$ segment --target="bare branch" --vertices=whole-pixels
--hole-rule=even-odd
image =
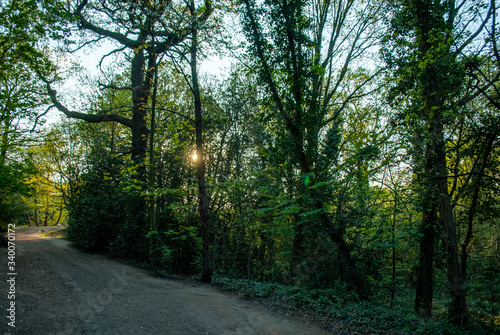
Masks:
[[[35,120],[34,124],[30,132],[31,133],[33,133],[34,132],[36,127],[38,124],[40,118],[44,116],[54,107],[56,107],[53,105],[51,106],[50,106],[42,113],[38,115],[37,116]]]
[[[124,47],[112,50],[112,51],[107,54],[106,54],[102,57],[101,58],[98,65],[102,72],[102,64],[104,60],[104,59],[113,54],[117,52],[120,52],[126,49],[125,45]]]
[[[182,117],[186,119],[194,124],[196,124],[196,121],[189,117],[181,113],[175,111],[171,109],[161,108],[156,108],[159,110],[168,112]]]
[[[461,53],[465,47],[466,47],[479,35],[486,25],[494,10],[494,0],[491,0],[489,9],[485,19],[483,20],[481,24],[478,28],[462,45],[457,48],[456,53],[457,55]]]
[[[95,115],[78,112],[71,111],[65,106],[57,99],[57,93],[51,86],[49,82],[46,82],[47,88],[48,93],[55,107],[69,118],[73,118],[83,120],[90,123],[97,123],[114,121],[119,123],[130,128],[132,128],[134,125],[133,121],[119,115],[113,114],[99,114]]]
[[[105,38],[101,36],[86,42],[76,48],[77,49],[67,50],[67,51],[71,53],[75,53],[76,52],[93,43],[99,42],[100,41],[104,39]],[[66,48],[69,49],[69,48],[70,47]]]
[[[113,84],[106,84],[99,82],[99,87],[101,90],[110,89],[121,91],[125,90],[133,92],[133,88],[128,86],[123,87],[119,87]]]

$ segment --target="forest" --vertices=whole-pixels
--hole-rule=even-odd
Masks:
[[[348,329],[375,334],[475,334],[500,333],[500,50],[496,0],[197,0],[0,0],[0,229],[6,233],[8,224],[37,226],[64,225],[72,245],[88,252],[105,252],[165,275],[198,280],[300,313],[308,313],[325,322],[340,322]]]

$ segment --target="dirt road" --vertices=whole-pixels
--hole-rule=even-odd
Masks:
[[[7,248],[0,249],[1,296],[0,334],[25,335],[70,335],[74,334],[105,335],[158,335],[169,334],[194,335],[279,335],[318,335],[327,333],[320,329],[276,314],[259,305],[216,290],[209,285],[164,279],[152,276],[137,268],[114,261],[100,255],[82,253],[69,246],[66,240],[41,237],[42,229],[46,232],[55,228],[16,228],[15,253],[15,276],[9,276]],[[8,296],[15,293],[15,299]],[[15,303],[13,312],[11,302]]]

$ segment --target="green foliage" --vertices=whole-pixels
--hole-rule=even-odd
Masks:
[[[0,3],[0,62],[0,218],[1,232],[5,231],[7,223],[27,223],[30,209],[29,199],[33,194],[34,186],[27,180],[34,174],[32,162],[26,157],[26,147],[34,141],[36,126],[43,121],[44,113],[42,109],[47,101],[46,97],[41,93],[42,88],[36,74],[46,74],[52,70],[51,64],[48,60],[47,53],[43,48],[47,21],[43,14],[38,12],[40,2],[31,0],[13,1],[8,0]]]
[[[335,328],[347,332],[352,331],[367,334],[432,334],[480,335],[486,332],[498,333],[500,329],[489,328],[486,326],[473,323],[467,328],[461,329],[445,321],[439,320],[429,320],[416,316],[411,308],[399,306],[395,310],[377,300],[364,301],[352,291],[347,289],[344,283],[335,282],[330,289],[314,289],[297,287],[273,283],[265,283],[244,279],[233,279],[225,277],[214,277],[214,284],[219,286],[224,290],[237,293],[243,297],[265,301],[278,308],[306,315],[328,325],[335,324]]]
[[[391,11],[380,13],[379,1],[313,2],[248,1],[249,8],[238,7],[248,44],[249,68],[235,67],[227,78],[206,80],[202,88],[204,152],[207,165],[206,177],[210,214],[210,260],[218,285],[247,297],[261,299],[292,310],[316,315],[317,319],[340,324],[348,331],[368,333],[449,334],[479,334],[486,323],[492,332],[498,329],[498,274],[498,220],[498,112],[483,99],[464,106],[457,104],[465,91],[466,60],[450,58],[457,41],[464,37],[432,30],[428,42],[434,46],[421,56],[416,43],[415,21],[405,2],[384,2]],[[47,158],[36,161],[42,167],[54,153],[60,153],[59,170],[50,174],[63,176],[61,186],[70,211],[68,237],[83,250],[104,251],[134,259],[161,272],[196,276],[201,270],[201,242],[194,149],[193,104],[181,63],[173,55],[172,62],[164,60],[160,67],[156,125],[151,156],[139,164],[129,155],[131,145],[129,129],[117,123],[78,124],[70,140],[79,151],[74,153],[58,141],[62,132],[55,131],[46,136],[52,146],[32,151]],[[444,152],[449,163],[450,187],[461,244],[467,234],[469,213],[476,193],[478,198],[468,252],[470,274],[466,281],[471,319],[470,329],[460,330],[446,321],[448,287],[444,276],[445,252],[435,252],[435,320],[424,320],[413,314],[423,206],[420,169],[413,169],[422,156],[429,133],[429,121],[438,110],[427,107],[422,96],[433,68],[440,84],[447,141]],[[110,81],[120,90],[104,90],[91,99],[90,114],[130,116],[135,89],[129,87],[128,71],[109,69]],[[382,14],[394,20],[382,50],[393,76],[385,82],[389,105],[375,81],[376,73],[359,67],[378,36]],[[24,97],[15,101],[19,119],[35,121],[38,114],[29,109],[43,101]],[[437,3],[431,22],[440,28],[443,24],[442,2]],[[20,198],[9,193],[5,198],[10,205]],[[482,157],[486,157],[483,174],[479,168]],[[252,28],[251,13],[257,18],[257,26]],[[143,43],[133,55],[145,52]],[[154,212],[154,225],[146,219]],[[494,138],[487,157],[488,140]],[[440,235],[436,239],[437,248],[442,244]],[[149,104],[142,111],[149,117]]]
[[[201,249],[201,238],[198,232],[198,227],[190,226],[179,225],[179,226],[164,232],[164,237],[162,240],[164,247],[168,249],[168,255],[164,258],[164,263],[167,269],[174,273],[187,274],[195,273],[200,267],[199,253]]]
[[[500,273],[495,267],[495,269],[488,267],[475,273],[469,281],[468,293],[469,299],[470,311],[475,320],[483,322],[492,329],[500,330],[500,277]]]
[[[34,190],[29,181],[30,176],[34,173],[33,167],[26,161],[26,164],[4,165],[0,165],[0,231],[2,234],[7,231],[8,224],[22,224],[25,219],[29,209],[24,200],[28,196],[32,195]]]
[[[70,214],[67,231],[68,239],[72,241],[74,245],[88,251],[98,251],[109,250],[119,237],[120,228],[125,221],[125,214],[123,210],[125,206],[125,201],[123,195],[119,194],[117,182],[121,176],[117,159],[102,159],[93,162],[89,162],[89,170],[81,178],[73,188],[69,200],[68,207]]]

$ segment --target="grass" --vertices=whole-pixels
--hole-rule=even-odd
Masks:
[[[61,229],[57,230],[51,231],[41,235],[41,236],[46,237],[57,238],[61,238],[65,239],[67,234],[66,229]]]

